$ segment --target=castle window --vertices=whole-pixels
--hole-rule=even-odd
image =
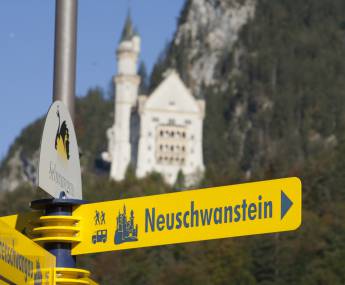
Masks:
[[[157,125],[156,130],[155,145],[157,146],[155,150],[155,155],[157,163],[165,165],[172,165],[181,166],[185,163],[187,154],[186,149],[187,145],[186,126],[168,125]]]
[[[191,120],[187,119],[186,121],[185,119],[185,124],[191,124]]]
[[[154,122],[159,122],[159,118],[157,117],[153,117],[152,120]]]

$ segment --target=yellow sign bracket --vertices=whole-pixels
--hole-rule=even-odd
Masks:
[[[69,268],[56,268],[55,271],[55,279],[56,285],[71,285],[69,284],[83,285],[81,284],[89,285],[93,284],[88,279],[90,272],[86,270],[81,269]]]
[[[70,285],[74,284],[79,285],[86,284],[93,285],[97,284],[89,278],[90,272],[86,270],[76,268],[76,261],[75,257],[71,255],[71,248],[75,245],[81,242],[80,237],[80,224],[81,218],[78,216],[72,216],[73,206],[84,202],[80,200],[66,199],[47,199],[32,202],[31,206],[33,209],[44,210],[41,215],[34,224],[32,231],[33,240],[45,248],[50,252],[56,256],[56,267],[54,271],[55,275],[55,284],[60,285]]]
[[[76,217],[68,216],[43,216],[39,218],[39,223],[38,227],[33,227],[33,234],[35,237],[33,240],[38,243],[43,244],[49,242],[57,242],[72,243],[72,244],[80,242],[80,238],[79,240],[78,235],[80,229],[78,226],[80,219]]]

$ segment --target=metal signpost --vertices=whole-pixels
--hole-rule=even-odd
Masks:
[[[74,118],[74,103],[75,89],[76,67],[76,57],[77,35],[77,18],[78,0],[56,0],[55,32],[55,44],[54,67],[53,96],[54,101],[59,100],[63,102],[67,107],[73,120]]]
[[[77,0],[56,0],[55,46],[53,104],[48,113],[42,137],[40,157],[38,186],[52,196],[52,199],[33,201],[31,207],[44,213],[39,219],[36,225],[32,230],[33,239],[56,257],[55,280],[56,284],[96,284],[89,278],[90,272],[76,268],[76,257],[71,255],[71,247],[77,240],[76,236],[78,232],[74,226],[78,221],[71,216],[73,207],[84,203],[82,199],[82,191],[79,152],[73,124],[76,66]]]
[[[71,248],[76,239],[77,231],[72,227],[78,222],[71,217],[73,206],[82,204],[82,191],[79,155],[79,150],[73,125],[76,66],[77,2],[77,0],[56,0],[55,45],[53,103],[48,113],[42,137],[40,157],[38,186],[52,196],[52,199],[33,201],[31,207],[44,213],[32,231],[33,239],[56,257],[55,275],[57,284],[91,284],[87,279],[90,273],[81,269],[76,269],[76,257],[71,255]],[[63,236],[67,234],[68,238]]]

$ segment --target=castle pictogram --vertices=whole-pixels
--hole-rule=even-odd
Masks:
[[[134,225],[134,212],[135,211],[131,210],[129,220],[127,220],[126,211],[126,207],[124,206],[123,210],[123,214],[119,211],[117,218],[117,225],[115,233],[114,242],[116,244],[120,244],[126,242],[131,242],[136,241],[138,240],[137,235],[138,237],[138,224]]]

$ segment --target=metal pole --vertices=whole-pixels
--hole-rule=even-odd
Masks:
[[[73,120],[74,118],[74,103],[75,89],[76,67],[76,47],[77,25],[77,16],[78,0],[56,0],[55,32],[55,45],[54,68],[53,99],[53,101],[58,100],[62,101],[67,107]]]

